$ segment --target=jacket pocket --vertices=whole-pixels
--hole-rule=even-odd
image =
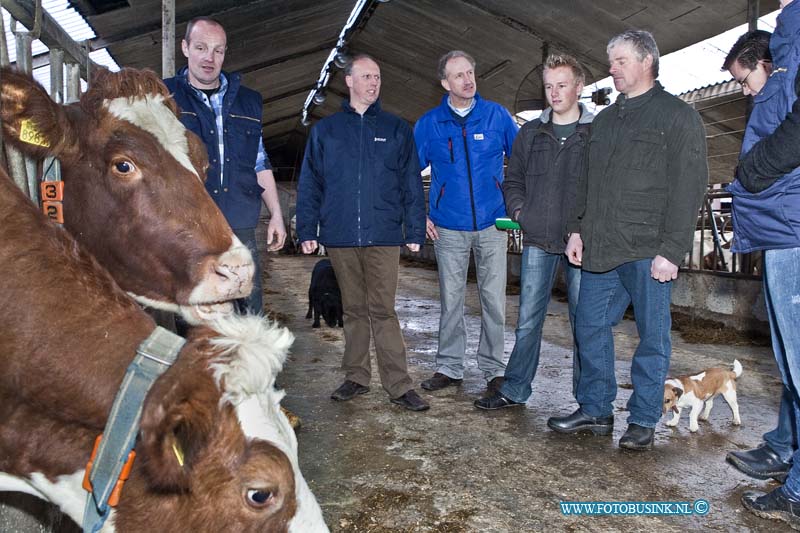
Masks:
[[[446,182],[444,183],[443,183],[436,196],[435,207],[437,210],[439,207],[440,201],[441,201],[445,193]]]
[[[615,216],[619,232],[632,252],[639,252],[643,249],[652,249],[656,248],[663,223],[664,199],[661,194],[655,193],[626,192],[620,203]]]
[[[657,130],[642,130],[636,134],[632,140],[630,152],[630,167],[639,170],[662,169],[666,166],[665,158],[666,148],[664,132]]]

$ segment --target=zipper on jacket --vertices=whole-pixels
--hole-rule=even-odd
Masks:
[[[444,194],[445,190],[446,183],[445,182],[440,189],[439,194],[436,201],[436,209],[440,208],[439,207],[439,204]]]
[[[448,137],[448,146],[450,157],[450,162],[454,164],[454,157],[453,146],[452,137]]]
[[[361,196],[362,174],[362,163],[364,159],[363,150],[364,152],[364,114],[360,114],[359,152],[359,158],[357,192],[357,240],[359,248],[362,244],[361,217]]]
[[[465,125],[462,125],[462,136],[464,145],[468,179],[470,195],[470,201],[472,213],[473,225],[473,230],[477,232],[477,218],[475,209],[475,205],[473,187],[473,182],[467,140],[467,130]]]

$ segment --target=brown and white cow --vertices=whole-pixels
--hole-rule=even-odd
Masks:
[[[0,117],[4,139],[35,159],[53,155],[60,159],[65,187],[63,206],[65,227],[97,258],[124,290],[146,305],[171,311],[182,311],[191,317],[203,307],[246,296],[251,292],[254,266],[250,252],[239,242],[204,187],[207,156],[203,142],[179,122],[176,104],[154,72],[126,69],[119,72],[99,71],[79,103],[63,106],[51,100],[44,89],[28,76],[6,69],[0,71]]]
[[[155,328],[152,319],[120,289],[108,273],[67,232],[48,221],[0,169],[0,369],[0,490],[24,492],[54,502],[78,524],[82,520],[85,497],[81,482],[95,436],[103,430],[111,404],[137,346]],[[104,527],[105,532],[146,531],[281,531],[304,532],[327,531],[318,505],[299,470],[295,435],[278,406],[283,393],[275,390],[274,381],[293,339],[289,331],[256,317],[231,317],[217,320],[212,327],[194,328],[174,365],[155,382],[145,402],[134,468],[122,491],[120,503]],[[173,448],[184,451],[182,466]]]

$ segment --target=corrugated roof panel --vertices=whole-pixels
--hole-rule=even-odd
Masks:
[[[77,42],[89,39],[95,38],[96,34],[88,23],[75,9],[70,6],[68,0],[43,0],[42,5],[44,10]],[[16,41],[14,35],[11,31],[11,17],[3,8],[2,13],[9,51],[9,58],[12,63],[16,62]],[[91,51],[90,56],[95,62],[108,68],[113,71],[118,71],[119,67],[106,49]],[[34,70],[34,76],[44,87],[49,87],[50,79],[50,66],[46,65]],[[34,57],[49,53],[49,49],[39,40],[35,40],[32,44],[32,53]],[[21,26],[30,32],[30,29],[18,23],[18,30]]]

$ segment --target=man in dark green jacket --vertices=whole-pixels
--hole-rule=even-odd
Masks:
[[[575,219],[567,227],[571,233],[566,250],[569,260],[583,269],[576,326],[581,372],[576,398],[580,406],[572,415],[548,419],[549,428],[564,433],[586,431],[607,436],[613,429],[613,403],[616,397],[612,327],[620,321],[627,306],[632,302],[640,339],[631,367],[632,394],[628,402],[628,429],[619,441],[620,447],[637,450],[651,449],[654,438],[654,429],[661,415],[663,388],[671,356],[670,317],[671,281],[677,278],[679,264],[691,247],[697,216],[708,181],[705,134],[701,118],[691,107],[666,92],[657,81],[659,50],[650,32],[630,30],[613,38],[608,45],[610,71],[620,95],[615,104],[602,111],[593,122],[585,170],[579,185]]]

